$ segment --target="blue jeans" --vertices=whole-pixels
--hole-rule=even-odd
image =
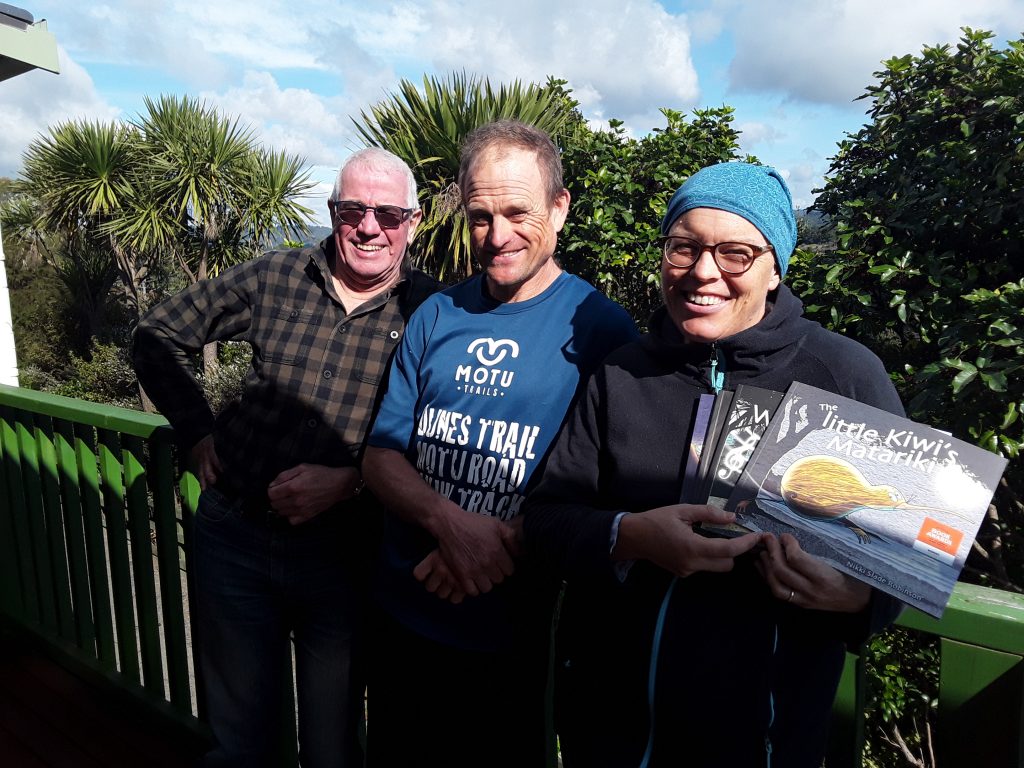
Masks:
[[[243,512],[242,504],[211,488],[201,494],[195,525],[193,566],[197,608],[199,653],[208,719],[218,745],[202,763],[208,766],[273,766],[280,755],[286,662],[291,635],[295,644],[300,764],[305,768],[354,768],[363,764],[359,736],[365,680],[360,648],[365,620],[365,592],[344,561],[344,511],[329,511],[298,527],[272,515]]]

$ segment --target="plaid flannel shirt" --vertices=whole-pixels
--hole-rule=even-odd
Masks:
[[[218,486],[254,500],[265,499],[266,486],[282,471],[304,462],[333,466],[355,466],[359,462],[377,400],[377,390],[414,307],[440,285],[420,271],[405,269],[399,283],[347,314],[329,278],[328,262],[333,258],[334,240],[328,237],[319,247],[265,253],[262,257],[236,266],[214,279],[199,282],[153,308],[141,319],[134,337],[133,358],[139,381],[158,409],[168,418],[184,446],[191,446],[211,432],[224,469]],[[196,378],[191,358],[213,340],[244,340],[252,344],[253,356],[240,401],[230,405],[215,419]]]

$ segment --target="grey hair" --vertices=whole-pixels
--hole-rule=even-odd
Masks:
[[[407,197],[404,207],[415,209],[419,209],[417,184],[411,170],[406,162],[391,152],[378,147],[369,147],[357,151],[348,157],[339,170],[330,199],[336,201],[343,199],[342,180],[343,175],[348,168],[353,167],[364,169],[371,172],[400,175],[406,179]]]

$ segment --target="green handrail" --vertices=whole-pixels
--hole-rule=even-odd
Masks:
[[[183,500],[176,493],[177,469],[172,431],[163,417],[7,386],[0,386],[0,614],[7,624],[32,634],[62,659],[112,684],[195,735],[204,733],[190,682],[190,656],[186,634],[186,594],[182,589],[185,539],[199,490],[187,472],[182,478]]]

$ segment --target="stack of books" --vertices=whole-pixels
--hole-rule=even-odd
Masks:
[[[785,394],[741,385],[735,391],[703,396],[695,413],[681,499],[687,503],[714,505],[736,513],[736,522],[728,526],[701,526],[700,531],[709,536],[734,536],[752,532],[793,535],[804,550],[829,562],[832,566],[933,616],[941,617],[1007,463],[1005,459],[931,427],[801,383],[794,383]]]

